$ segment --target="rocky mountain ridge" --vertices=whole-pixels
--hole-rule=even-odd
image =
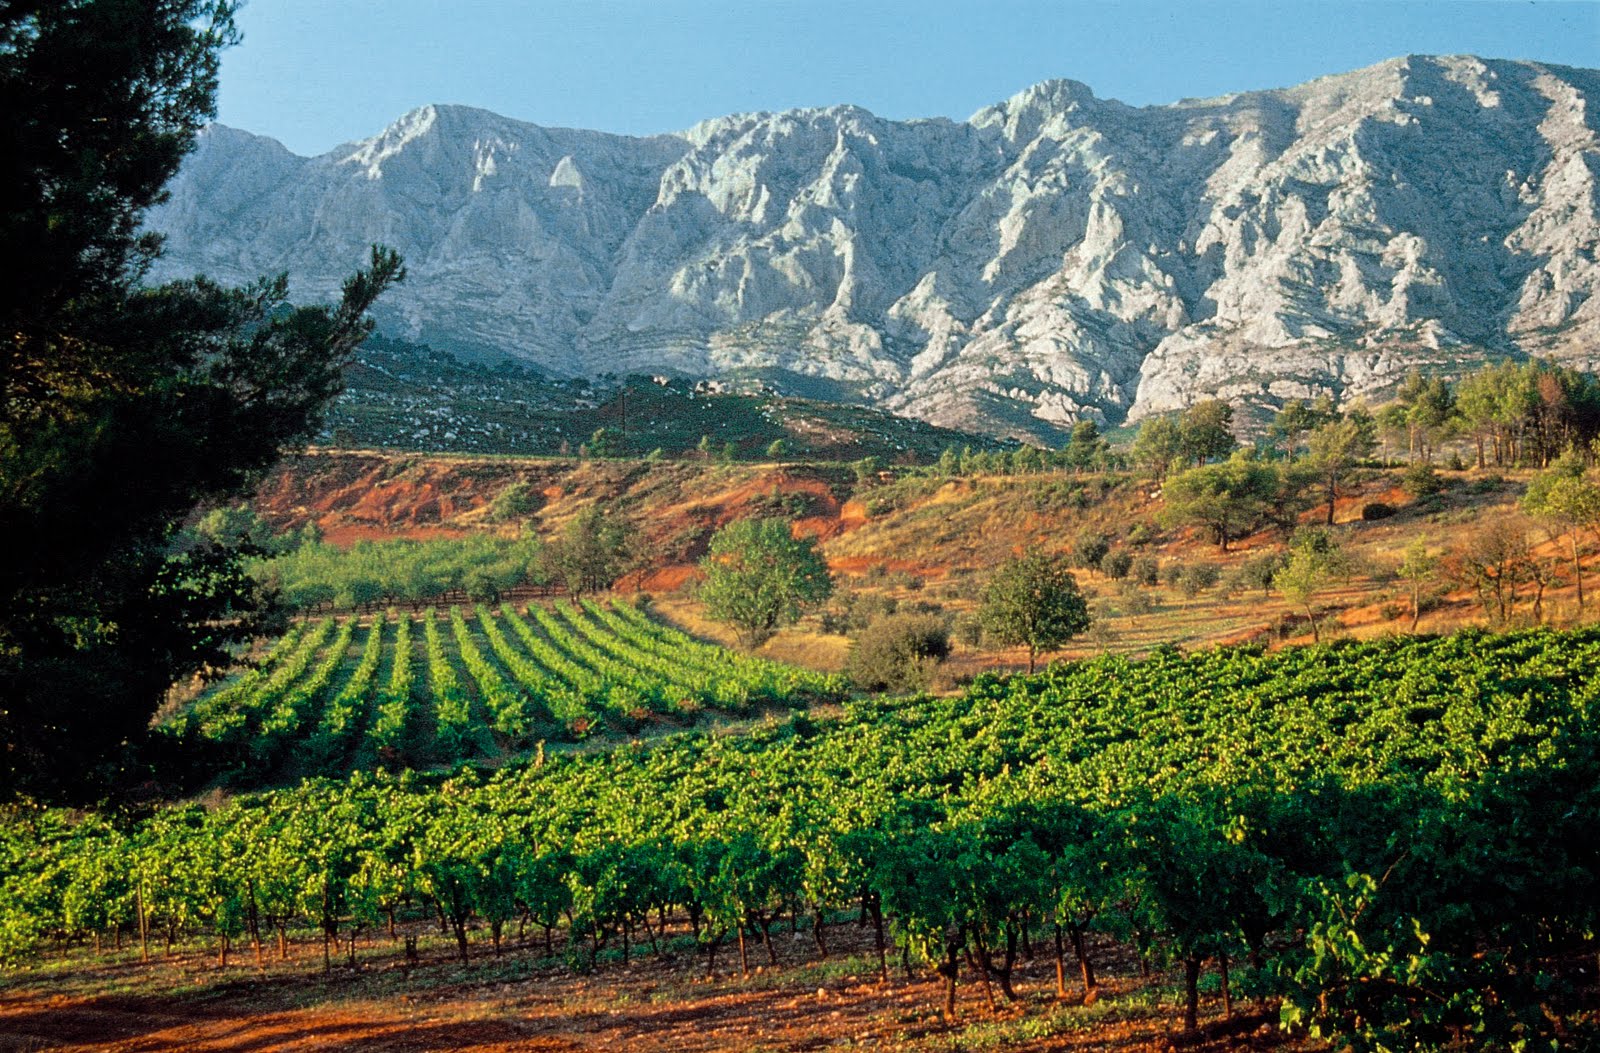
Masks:
[[[873,402],[941,424],[1021,437],[1050,437],[1082,414],[1113,423],[1169,410],[1214,394],[1257,405],[1330,391],[1352,396],[1380,392],[1412,368],[1511,353],[1549,355],[1592,368],[1600,356],[1600,71],[1515,61],[1413,56],[1290,88],[1138,108],[1099,98],[1076,81],[1046,81],[963,121],[889,121],[852,106],[718,117],[679,134],[641,138],[541,127],[460,106],[423,106],[373,138],[302,159],[273,141],[219,126],[208,129],[149,223],[168,237],[157,280],[202,272],[232,282],[286,269],[298,297],[329,297],[374,241],[400,250],[412,277],[383,301],[379,326],[396,335],[460,351],[513,356],[564,376],[635,372],[756,377],[797,393]]]

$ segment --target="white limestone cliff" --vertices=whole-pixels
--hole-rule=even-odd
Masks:
[[[1458,350],[1540,353],[1592,366],[1600,354],[1600,72],[1470,57],[1410,57],[1291,88],[1138,109],[1100,98],[1075,81],[1044,82],[961,123],[941,119],[893,122],[851,106],[716,118],[680,134],[639,138],[539,127],[463,107],[422,107],[373,138],[308,159],[231,128],[209,128],[150,222],[169,239],[156,279],[204,273],[229,282],[287,270],[297,297],[329,297],[374,241],[404,254],[412,278],[384,298],[379,324],[397,335],[471,352],[512,355],[560,373],[674,372],[703,377],[753,372],[781,386],[867,399],[935,422],[1016,435],[1041,435],[1084,414],[1114,422],[1180,407],[1211,394],[1259,404],[1328,391],[1357,395],[1383,390],[1414,364],[1447,362]]]

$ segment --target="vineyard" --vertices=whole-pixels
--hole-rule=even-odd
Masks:
[[[694,735],[456,776],[366,774],[134,818],[19,810],[0,831],[0,952],[17,959],[88,939],[206,940],[224,960],[236,942],[260,956],[295,939],[317,941],[325,969],[347,935],[387,932],[400,959],[400,936],[439,922],[463,959],[500,952],[551,957],[587,971],[672,938],[716,962],[827,957],[830,936],[847,918],[872,934],[880,984],[937,975],[945,1014],[955,1014],[958,982],[979,984],[989,1002],[1024,999],[1019,959],[1054,959],[1053,992],[1095,992],[1098,949],[1112,942],[1149,970],[1174,970],[1186,992],[1183,1025],[1195,1029],[1202,988],[1278,1006],[1282,1023],[1357,1049],[1580,1048],[1594,1040],[1596,931],[1600,923],[1600,629],[1351,642],[1271,653],[1249,648],[1064,664],[1032,677],[982,678],[959,698],[852,702],[837,720],[798,715],[740,735]],[[423,665],[449,654],[450,675],[429,670],[434,750],[461,734],[526,735],[532,727],[666,713],[720,689],[694,678],[688,647],[627,608],[567,607],[515,616],[482,611],[364,626],[313,622],[279,643],[259,671],[209,697],[187,717],[196,731],[258,747],[269,764],[285,749],[350,744],[410,719],[385,703],[406,694],[386,652],[408,635]],[[624,685],[604,659],[626,647],[668,658]],[[527,672],[481,673],[509,646],[527,659]],[[533,647],[572,625],[565,666]],[[811,933],[804,946],[773,936],[778,919]],[[607,695],[579,690],[578,675],[610,684]]]
[[[231,782],[258,784],[383,767],[425,767],[476,758],[504,759],[543,741],[576,740],[605,731],[633,733],[648,725],[684,726],[707,710],[733,715],[843,696],[839,678],[800,670],[700,642],[626,603],[562,602],[547,606],[428,610],[417,615],[392,610],[366,619],[327,617],[295,623],[253,667],[213,688],[163,725],[162,730],[204,757]]]

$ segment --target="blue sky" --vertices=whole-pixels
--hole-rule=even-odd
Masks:
[[[220,121],[279,139],[298,153],[314,153],[375,133],[401,114],[424,103],[464,103],[542,124],[641,134],[671,131],[730,112],[853,103],[891,118],[945,116],[959,119],[1045,78],[1064,77],[1086,82],[1100,95],[1140,105],[1292,84],[1408,53],[1464,53],[1600,67],[1600,3],[1580,0],[1409,2],[1405,0],[1218,2],[975,0],[521,0],[251,0],[239,17],[245,41],[224,57]]]

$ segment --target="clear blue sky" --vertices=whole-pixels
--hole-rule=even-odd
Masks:
[[[427,103],[464,103],[535,123],[637,134],[671,131],[730,112],[855,103],[886,117],[946,116],[961,119],[1042,79],[1066,77],[1088,83],[1098,95],[1138,105],[1287,85],[1409,53],[1464,53],[1600,67],[1600,3],[1577,0],[1428,0],[1084,2],[1029,0],[462,0],[251,0],[239,18],[245,41],[224,57],[219,120],[279,139],[298,153],[315,153],[374,134],[408,109]]]

